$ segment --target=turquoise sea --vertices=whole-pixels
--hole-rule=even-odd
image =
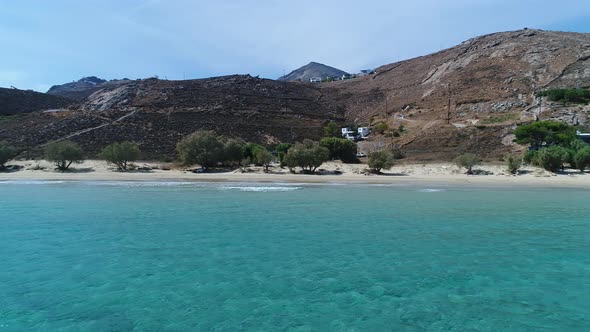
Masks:
[[[0,331],[535,331],[590,331],[590,190],[566,189],[458,187],[330,185],[131,182],[0,182]]]

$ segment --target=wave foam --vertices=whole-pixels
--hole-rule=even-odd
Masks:
[[[420,192],[429,193],[436,192],[443,192],[447,190],[444,189],[421,189],[417,191]]]
[[[225,186],[218,189],[223,190],[237,190],[245,192],[284,192],[297,190],[302,189],[302,187],[284,186]]]

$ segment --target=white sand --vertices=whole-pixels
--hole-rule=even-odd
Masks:
[[[573,170],[557,175],[537,168],[527,167],[523,169],[524,173],[517,176],[508,175],[503,165],[484,165],[474,168],[494,173],[492,175],[467,175],[455,165],[442,163],[398,165],[380,175],[368,175],[364,172],[366,164],[344,164],[336,162],[325,163],[321,168],[326,175],[313,175],[291,174],[287,168],[282,169],[277,166],[271,168],[271,173],[264,173],[261,168],[251,167],[249,173],[243,173],[239,170],[220,173],[194,173],[189,169],[184,169],[170,164],[151,162],[136,162],[135,166],[151,169],[147,171],[138,171],[120,172],[103,161],[88,160],[81,164],[73,164],[71,170],[66,172],[55,171],[53,165],[45,161],[20,161],[10,162],[9,165],[19,165],[25,167],[19,171],[0,172],[0,181],[17,180],[64,180],[87,181],[217,181],[240,182],[288,182],[311,183],[406,184],[410,183],[495,185],[527,185],[559,187],[590,187],[590,174]],[[336,170],[343,173],[339,175],[329,173]],[[172,168],[165,171],[161,168]]]

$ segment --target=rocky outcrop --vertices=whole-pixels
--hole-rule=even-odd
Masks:
[[[119,85],[130,81],[127,79],[109,81],[92,76],[89,77],[86,77],[74,82],[52,86],[47,93],[53,95],[59,96],[79,101],[87,97],[103,88],[110,86]]]

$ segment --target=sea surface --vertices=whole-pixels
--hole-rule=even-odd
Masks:
[[[0,331],[503,331],[590,331],[590,190],[522,187],[401,186],[151,182],[0,182]]]

